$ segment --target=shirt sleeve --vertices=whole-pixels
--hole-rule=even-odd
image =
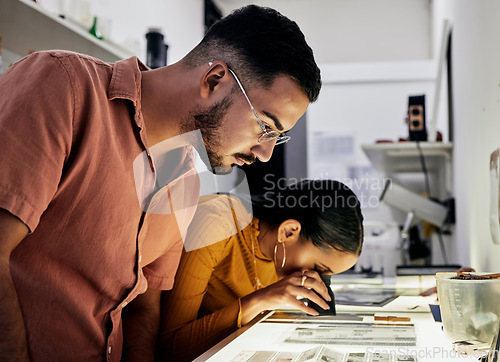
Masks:
[[[0,143],[2,150],[0,157],[0,208],[6,209],[25,223],[32,232],[38,224],[41,216],[53,198],[61,178],[63,167],[71,147],[74,116],[75,92],[71,82],[70,69],[59,59],[46,52],[33,54],[14,64],[0,78]]]
[[[218,311],[199,318],[199,313],[210,279],[215,268],[224,255],[228,239],[211,245],[183,253],[175,280],[174,288],[168,292],[164,292],[162,299],[162,313],[160,333],[160,349],[164,355],[179,361],[193,359],[218,342],[230,333],[238,328],[238,322],[240,311],[240,303],[237,299]],[[196,226],[189,231],[190,237],[202,237],[215,231],[211,229],[229,228],[225,223],[235,223],[231,214],[231,220],[224,220],[217,212],[209,213],[204,210],[200,210],[204,218],[196,218],[192,221]]]

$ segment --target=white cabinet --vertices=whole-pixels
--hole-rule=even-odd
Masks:
[[[20,58],[26,55],[31,51],[54,49],[61,49],[74,51],[94,56],[104,61],[112,62],[132,56],[133,54],[117,45],[104,40],[97,39],[80,26],[57,16],[42,8],[32,0],[0,0],[0,35],[3,39],[3,48],[8,52]]]

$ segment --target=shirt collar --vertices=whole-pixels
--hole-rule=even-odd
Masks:
[[[147,71],[149,68],[142,63],[137,57],[132,57],[127,59],[119,61],[114,64],[110,84],[108,90],[108,96],[109,100],[120,99],[126,99],[131,101],[135,108],[135,121],[140,128],[143,128],[143,118],[140,116],[141,112],[141,89],[142,71]]]
[[[139,129],[139,136],[149,156],[147,137],[144,127],[144,120],[141,107],[142,71],[146,71],[150,69],[142,63],[136,56],[114,63],[110,84],[108,90],[108,98],[110,101],[116,99],[123,99],[131,101],[134,107],[133,119]]]

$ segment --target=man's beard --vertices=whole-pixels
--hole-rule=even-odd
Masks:
[[[195,120],[194,125],[194,130],[199,129],[202,135],[204,145],[197,145],[197,147],[204,147],[208,157],[213,174],[223,175],[231,173],[232,169],[232,165],[223,165],[223,156],[218,152],[222,147],[222,139],[221,132],[223,119],[232,104],[232,98],[226,97],[208,109],[204,110],[196,110],[191,113],[190,118]],[[247,162],[252,163],[256,161],[256,157],[242,153],[235,153],[233,156]],[[188,119],[181,128],[182,133],[191,131],[190,122]]]
[[[226,97],[211,107],[205,110],[195,110],[189,117],[194,120],[194,129],[199,129],[202,135],[204,145],[199,146],[204,146],[213,173],[222,175],[231,173],[232,166],[223,165],[223,156],[219,154],[217,150],[220,150],[222,145],[222,139],[221,132],[223,119],[232,103],[231,98]]]

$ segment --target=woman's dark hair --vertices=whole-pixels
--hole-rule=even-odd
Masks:
[[[296,81],[312,103],[317,100],[321,86],[320,71],[314,59],[313,52],[306,42],[305,37],[296,23],[273,9],[254,5],[248,5],[234,11],[211,26],[200,43],[190,52],[183,59],[184,64],[193,67],[212,61],[224,61],[238,76],[247,88],[251,88],[254,83],[269,88],[278,76],[287,75]]]
[[[277,227],[284,221],[288,219],[295,219],[301,223],[301,241],[309,240],[317,247],[326,251],[333,249],[343,252],[360,254],[363,241],[363,218],[358,198],[351,189],[340,181],[324,180],[306,180],[284,187],[269,191],[254,199],[253,212],[255,216]]]

